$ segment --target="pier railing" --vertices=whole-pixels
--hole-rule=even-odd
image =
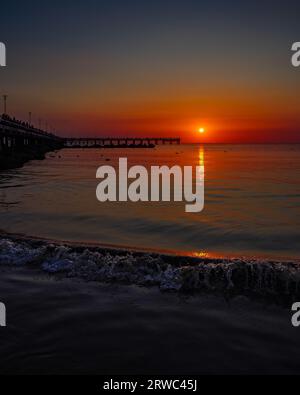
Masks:
[[[34,128],[30,125],[9,119],[0,116],[0,151],[7,151],[11,150],[15,148],[20,148],[33,145],[46,144],[51,148],[55,149],[58,148],[62,148],[64,140],[60,137],[42,130]]]
[[[158,145],[179,145],[181,142],[180,138],[159,138],[155,137],[153,138],[147,137],[143,138],[139,137],[128,137],[124,138],[120,137],[99,137],[95,138],[66,138],[64,142],[65,147],[70,148],[140,148],[138,147],[149,148],[154,147]]]
[[[35,145],[35,147],[48,145],[49,149],[72,148],[152,148],[158,145],[179,145],[181,142],[180,138],[137,137],[101,137],[89,138],[85,137],[73,138],[63,138],[34,127],[26,123],[14,120],[7,116],[0,116],[0,151],[5,152],[11,152],[15,149],[22,150],[23,147]]]

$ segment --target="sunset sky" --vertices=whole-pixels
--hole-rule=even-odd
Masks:
[[[64,136],[126,135],[179,136],[186,142],[202,141],[207,142],[300,142],[300,69],[291,66],[291,45],[300,39],[300,0],[275,1],[191,0],[88,0],[84,1],[64,0],[47,2],[11,0],[1,5],[0,41],[7,45],[7,68],[0,69],[0,93],[8,93],[8,113],[26,119],[30,110],[33,114],[33,121],[38,125],[38,118],[45,120]],[[206,133],[199,136],[199,127],[205,127]]]

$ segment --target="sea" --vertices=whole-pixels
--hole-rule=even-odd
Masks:
[[[300,219],[300,145],[176,145],[170,146],[158,146],[154,149],[67,149],[47,154],[46,160],[30,162],[20,169],[0,172],[0,229],[5,232],[61,241],[70,241],[120,247],[188,254],[196,256],[241,256],[286,259],[299,257]],[[150,166],[202,166],[204,170],[205,201],[204,210],[198,213],[187,213],[185,209],[186,202],[112,202],[100,203],[95,194],[100,181],[95,177],[99,166],[112,166],[118,171],[119,158],[127,158],[129,167],[136,165]]]

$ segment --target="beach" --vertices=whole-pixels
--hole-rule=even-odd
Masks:
[[[297,374],[300,367],[298,348],[300,344],[300,332],[291,325],[291,302],[297,300],[300,274],[300,262],[276,263],[257,262],[257,268],[253,262],[239,262],[247,268],[234,277],[235,260],[204,260],[187,257],[163,255],[57,244],[47,241],[2,237],[0,244],[1,300],[5,302],[7,310],[7,328],[2,328],[0,347],[0,368],[2,373],[13,374],[121,374],[125,375],[142,374],[188,374]]]
[[[0,50],[0,381],[4,375],[49,375],[45,382],[48,390],[61,388],[54,375],[96,376],[67,378],[69,392],[74,385],[76,392],[166,390],[203,391],[202,375],[298,375],[300,370],[300,124],[299,98],[300,48],[299,27],[300,1],[250,1],[146,0],[23,2],[11,0],[2,6]],[[8,379],[9,384],[19,383],[23,390],[43,392],[44,384]]]
[[[291,327],[291,315],[290,310],[271,303],[257,302],[245,297],[235,297],[229,300],[219,295],[183,295],[176,293],[162,293],[157,288],[139,287],[135,285],[105,284],[52,277],[33,269],[1,267],[0,288],[8,310],[8,326],[1,329],[0,352],[0,368],[2,374],[68,374],[125,375],[148,374],[158,375],[169,374],[173,375],[228,374],[298,374],[300,366],[299,348],[300,344],[299,329]]]
[[[206,204],[204,212],[197,215],[186,215],[182,204],[100,204],[96,199],[96,167],[108,161],[114,166],[121,154],[118,150],[64,150],[47,154],[45,160],[28,162],[23,168],[1,172],[0,193],[1,222],[0,243],[0,302],[5,303],[7,311],[7,326],[1,329],[0,354],[0,371],[4,374],[61,374],[132,375],[136,374],[161,375],[240,374],[298,374],[300,359],[297,352],[300,342],[300,331],[292,325],[292,304],[300,300],[300,263],[298,249],[299,222],[297,214],[299,210],[297,177],[300,167],[298,147],[285,146],[211,146],[159,147],[153,151],[137,150],[125,152],[131,163],[155,163],[171,165],[175,160],[181,164],[205,164]],[[274,179],[274,168],[279,169]]]

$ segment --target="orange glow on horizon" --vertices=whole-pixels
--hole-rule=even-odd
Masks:
[[[157,111],[148,111],[146,107],[144,112],[137,114],[126,110],[123,114],[106,112],[77,112],[76,114],[71,111],[63,115],[53,114],[52,118],[57,120],[52,123],[62,136],[85,136],[89,137],[108,136],[124,137],[128,136],[155,137],[180,137],[183,143],[214,143],[218,144],[227,143],[264,143],[299,142],[300,135],[299,124],[295,118],[291,120],[287,117],[269,115],[268,117],[260,116],[239,116],[235,117],[219,115],[216,107],[215,113],[201,118],[186,113],[184,108],[176,114],[162,114]],[[203,133],[199,129],[204,129]]]

